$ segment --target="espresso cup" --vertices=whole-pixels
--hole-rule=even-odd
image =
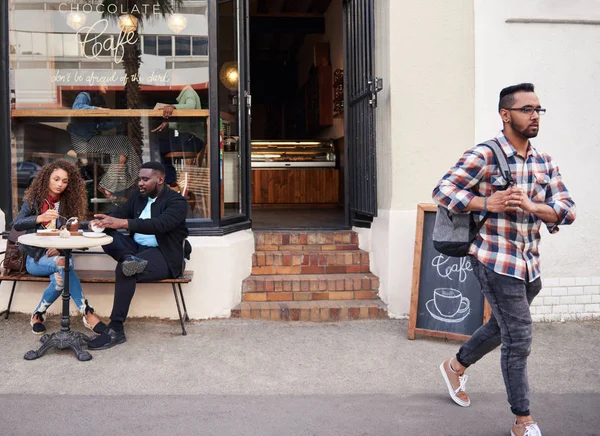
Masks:
[[[89,227],[93,232],[98,233],[104,232],[104,228],[98,227],[91,223],[90,223]]]
[[[452,317],[458,314],[466,312],[470,307],[470,303],[468,299],[462,296],[461,292],[455,289],[449,288],[438,288],[434,290],[434,304],[439,314],[445,317]]]

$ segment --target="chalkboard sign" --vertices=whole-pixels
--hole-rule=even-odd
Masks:
[[[432,237],[437,207],[432,204],[419,204],[417,211],[417,224],[415,244],[411,305],[408,335],[409,339],[414,339],[416,334],[426,335],[452,339],[465,340],[490,317],[490,310],[481,292],[479,283],[473,272],[472,261],[470,257],[457,258],[444,255],[434,249]]]

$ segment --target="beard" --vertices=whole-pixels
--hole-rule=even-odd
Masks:
[[[524,138],[528,139],[537,137],[537,136],[539,132],[539,124],[537,128],[530,126],[523,128],[522,127],[517,125],[513,122],[511,121],[510,125],[511,125],[512,130],[518,133]]]
[[[149,191],[148,190],[141,196],[145,199],[150,198],[155,198],[158,194],[158,188],[156,185],[153,190]]]

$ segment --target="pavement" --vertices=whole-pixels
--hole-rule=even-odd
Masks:
[[[39,338],[30,333],[27,315],[14,315],[0,322],[0,436],[85,434],[130,435],[408,435],[510,435],[511,418],[499,365],[500,352],[496,349],[469,370],[468,392],[472,400],[472,407],[462,408],[452,403],[438,369],[439,362],[455,353],[460,343],[430,338],[407,339],[407,320],[361,321],[316,324],[233,320],[218,320],[189,323],[187,336],[181,336],[178,323],[155,320],[131,320],[126,323],[127,342],[108,350],[92,352],[93,360],[79,363],[69,350],[52,351],[36,361],[24,361],[24,352],[37,347]],[[535,324],[533,350],[528,363],[533,414],[545,435],[600,435],[600,322]],[[59,316],[52,316],[47,323],[49,333],[59,329]],[[73,330],[85,331],[79,319],[73,319]]]

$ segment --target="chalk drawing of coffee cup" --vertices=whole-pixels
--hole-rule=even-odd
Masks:
[[[438,288],[434,290],[434,304],[437,311],[442,317],[452,318],[456,315],[462,314],[470,310],[470,302],[468,298],[462,296],[461,292],[455,289],[449,288]]]

